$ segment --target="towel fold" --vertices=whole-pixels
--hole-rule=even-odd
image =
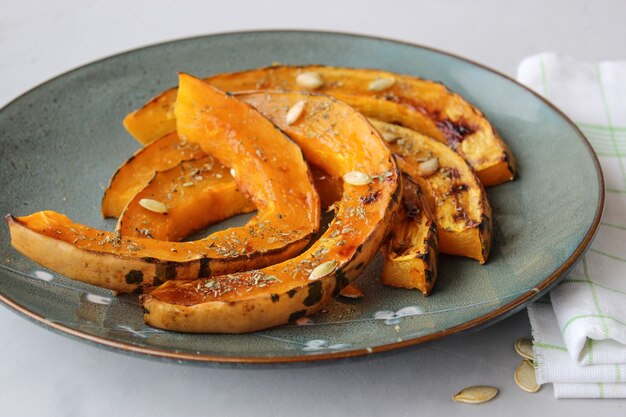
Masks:
[[[550,292],[550,297],[532,305],[528,309],[534,339],[535,361],[538,383],[553,383],[556,398],[626,398],[626,61],[591,63],[549,53],[528,57],[518,67],[518,80],[551,101],[568,115],[586,135],[600,159],[606,182],[606,205],[597,236],[588,252],[558,286]]]

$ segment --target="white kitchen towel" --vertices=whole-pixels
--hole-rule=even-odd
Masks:
[[[605,397],[626,398],[626,61],[591,63],[547,53],[526,58],[519,66],[518,80],[545,97],[565,112],[586,135],[599,157],[606,180],[606,204],[599,231],[590,249],[578,264],[550,294],[551,304],[536,303],[528,308],[533,333],[538,383],[553,382],[557,398],[600,398]]]

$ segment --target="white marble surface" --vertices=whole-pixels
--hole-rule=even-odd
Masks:
[[[198,416],[202,415],[237,416],[337,416],[344,415],[375,416],[452,415],[456,414],[489,416],[538,414],[579,416],[602,415],[625,415],[625,400],[554,400],[550,385],[533,395],[524,393],[515,386],[512,376],[519,359],[511,347],[515,338],[530,334],[526,313],[521,313],[485,330],[467,335],[452,337],[385,356],[375,356],[356,361],[324,363],[306,368],[217,369],[166,364],[134,358],[79,343],[40,328],[0,307],[0,416]],[[4,105],[24,91],[75,66],[125,50],[170,39],[217,32],[264,28],[326,29],[379,35],[432,46],[465,56],[514,76],[517,63],[528,54],[550,50],[586,59],[626,58],[626,1],[529,0],[516,2],[498,1],[326,1],[195,1],[29,1],[0,0],[0,105]],[[493,402],[479,406],[452,403],[449,395],[470,384],[492,384],[502,391]]]

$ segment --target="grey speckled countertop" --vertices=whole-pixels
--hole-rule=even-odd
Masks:
[[[513,382],[513,371],[520,359],[513,350],[514,339],[531,334],[525,311],[480,332],[452,337],[389,354],[351,361],[324,363],[310,367],[239,369],[217,369],[165,364],[130,357],[85,345],[39,328],[6,309],[0,307],[0,416],[183,416],[216,415],[223,416],[358,416],[477,415],[483,416],[522,415],[614,416],[626,414],[626,400],[554,400],[551,385],[533,395],[522,392]],[[513,76],[520,60],[527,55],[550,50],[584,59],[625,59],[626,1],[526,0],[518,3],[492,0],[400,1],[274,1],[190,1],[168,2],[166,8],[157,1],[20,1],[0,0],[0,105],[5,104],[24,91],[70,68],[114,53],[165,40],[215,32],[255,29],[282,28],[335,30],[383,36],[431,46],[462,55]],[[490,384],[500,388],[500,395],[489,403],[477,406],[453,403],[449,397],[459,389],[471,384]]]

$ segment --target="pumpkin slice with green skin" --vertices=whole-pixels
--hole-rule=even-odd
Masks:
[[[66,276],[120,292],[130,292],[142,286],[151,286],[169,279],[191,280],[200,277],[258,268],[288,259],[301,252],[319,228],[320,216],[320,202],[300,149],[271,123],[250,106],[190,76],[181,74],[181,84],[188,92],[181,102],[190,104],[198,100],[209,104],[202,107],[194,107],[195,113],[189,115],[186,132],[195,129],[202,133],[200,146],[236,171],[235,183],[257,205],[258,213],[254,221],[242,228],[233,228],[215,233],[204,239],[191,242],[167,242],[144,238],[125,237],[118,233],[100,231],[74,222],[62,214],[46,211],[18,218],[7,216],[13,246],[31,259]],[[264,159],[257,157],[257,150],[265,155]]]
[[[487,261],[492,241],[492,214],[485,190],[469,165],[457,154],[441,143],[409,129],[370,119],[372,123],[384,137],[397,160],[399,168],[417,181],[433,211],[439,239],[439,249],[442,253],[470,257],[482,263]]]
[[[437,229],[429,206],[418,184],[408,174],[403,174],[403,196],[398,214],[389,232],[386,243],[382,247],[385,260],[383,264],[382,283],[385,285],[410,289],[417,289],[425,295],[430,294],[438,276],[438,242]]]
[[[150,237],[157,240],[178,241],[203,228],[238,214],[251,212],[257,209],[247,196],[239,191],[227,167],[217,161],[211,155],[199,159],[181,162],[175,167],[164,171],[156,172],[152,180],[140,191],[132,199],[127,205],[118,222],[118,229],[123,236],[140,237]],[[169,208],[166,214],[150,211],[141,205],[144,198],[164,202]]]
[[[496,185],[513,179],[515,174],[515,162],[510,150],[483,114],[459,95],[450,91],[442,84],[412,76],[398,74],[381,70],[367,69],[340,68],[316,65],[306,66],[274,66],[212,76],[205,79],[212,84],[226,91],[239,91],[255,89],[271,89],[302,90],[308,88],[339,98],[367,116],[407,127],[445,143],[461,155],[473,167],[484,186]],[[175,115],[173,110],[176,99],[176,89],[170,89],[154,98],[141,108],[129,114],[124,120],[125,127],[139,142],[146,143],[176,128]]]
[[[240,99],[252,105],[284,131],[301,147],[307,158],[334,178],[340,178],[352,171],[358,171],[374,179],[362,185],[344,184],[342,198],[336,205],[336,215],[323,235],[307,251],[292,259],[262,269],[237,273],[189,282],[169,281],[144,297],[145,319],[149,325],[173,331],[190,332],[236,333],[256,331],[294,321],[318,311],[347,284],[359,275],[378,250],[396,210],[401,191],[397,169],[393,157],[378,133],[363,116],[347,105],[325,96],[292,92],[262,92],[235,95]],[[195,114],[205,104],[200,100],[185,100],[187,92],[181,88],[176,109],[179,132],[190,138],[203,132],[194,128],[195,120],[187,114]],[[287,111],[300,102],[304,102],[303,112],[292,124],[286,124]],[[194,87],[194,91],[201,89],[199,85]]]
[[[195,159],[207,156],[196,143],[182,143],[175,131],[166,134],[140,149],[119,168],[112,177],[102,199],[102,213],[105,218],[112,217],[119,217],[127,204],[137,192],[144,188],[153,177],[156,171],[163,171],[175,167],[182,161]]]

